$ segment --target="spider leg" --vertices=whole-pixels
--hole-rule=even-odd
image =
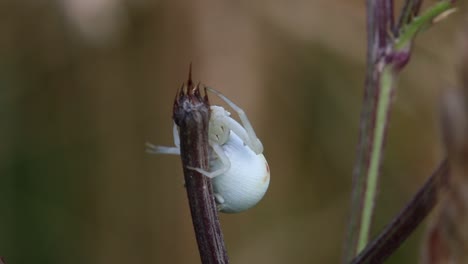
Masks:
[[[257,154],[261,154],[263,151],[263,146],[261,142],[257,137],[255,132],[247,116],[243,110],[225,96],[218,91],[210,87],[206,89],[215,94],[227,103],[233,110],[237,112],[243,127],[238,124],[234,119],[230,118],[226,122],[230,129],[234,131],[244,142],[246,144]]]
[[[146,152],[150,154],[165,154],[180,155],[180,148],[178,147],[157,146],[147,142],[146,142]]]
[[[219,204],[223,204],[225,201],[223,197],[218,193],[214,193],[215,198],[217,203]]]
[[[214,193],[215,203],[216,201],[217,210],[220,211],[225,207],[224,202],[225,204],[225,200],[224,198],[221,194],[217,193]]]
[[[188,166],[186,167],[189,169],[194,170],[210,178],[213,178],[217,176],[221,175],[225,173],[230,169],[231,165],[230,161],[228,157],[224,152],[223,148],[218,144],[212,144],[212,147],[214,151],[221,161],[223,167],[219,169],[211,172],[207,171],[204,170],[200,168],[196,168]]]
[[[180,141],[178,129],[178,128],[174,121],[173,128],[173,138],[175,147],[159,146],[154,145],[148,142],[146,142],[146,152],[152,154],[165,154],[180,155]]]

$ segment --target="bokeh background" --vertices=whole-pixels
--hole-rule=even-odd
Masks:
[[[272,173],[271,186],[265,198],[255,209],[237,215],[220,215],[231,263],[336,263],[340,261],[348,214],[352,169],[355,156],[365,68],[365,1],[328,0],[260,1],[203,0],[199,1],[101,0],[0,0],[0,253],[9,264],[44,263],[200,263],[184,189],[180,160],[174,156],[151,156],[144,152],[144,142],[172,145],[171,109],[175,92],[187,78],[189,62],[193,63],[193,78],[216,88],[245,109],[263,143]],[[454,16],[419,37],[410,64],[401,75],[390,126],[373,233],[377,233],[409,199],[436,166],[443,155],[439,140],[437,100],[440,90],[456,82],[457,37],[465,8],[461,8]],[[415,263],[418,259],[423,227],[419,229],[387,263]]]

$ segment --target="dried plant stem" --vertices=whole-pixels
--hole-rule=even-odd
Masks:
[[[437,203],[439,190],[447,185],[449,173],[448,163],[445,159],[433,174],[407,205],[392,221],[388,226],[386,226],[379,236],[374,240],[350,263],[354,264],[360,264],[381,263],[396,250],[431,211]]]
[[[218,213],[213,194],[211,180],[207,177],[187,167],[201,168],[208,171],[208,159],[209,155],[208,133],[210,113],[210,107],[207,96],[202,97],[200,93],[199,85],[194,86],[190,77],[186,87],[184,85],[176,97],[174,104],[173,118],[179,129],[181,155],[186,187],[194,228],[202,263],[206,264],[225,263],[229,262],[218,217]]]

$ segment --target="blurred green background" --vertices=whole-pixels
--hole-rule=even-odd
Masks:
[[[175,92],[187,78],[188,66],[192,61],[194,79],[217,88],[245,110],[263,142],[272,173],[270,188],[265,198],[255,209],[237,215],[220,215],[231,263],[336,263],[340,262],[349,204],[352,168],[355,156],[365,68],[365,1],[326,0],[304,1],[226,1],[212,0],[192,1],[108,0],[0,0],[0,180],[0,255],[5,257],[7,264],[46,263],[200,263],[184,189],[180,160],[174,156],[151,156],[144,152],[144,142],[172,145],[171,109]],[[437,98],[441,88],[454,84],[457,59],[457,34],[461,26],[463,11],[458,13],[418,38],[410,65],[402,73],[392,115],[373,232],[377,233],[406,202],[435,167],[443,155],[439,143]],[[424,228],[419,228],[417,232],[387,263],[416,263]]]

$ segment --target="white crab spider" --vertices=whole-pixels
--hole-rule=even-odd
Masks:
[[[213,188],[216,202],[220,211],[226,213],[235,213],[244,211],[254,206],[262,199],[268,188],[270,179],[270,172],[268,164],[263,154],[263,146],[261,142],[257,137],[244,111],[230,100],[219,92],[211,88],[207,87],[208,90],[216,94],[230,106],[239,116],[242,125],[230,117],[230,113],[220,106],[211,106],[211,115],[209,123],[209,144],[213,150],[209,160],[210,171],[205,171],[199,168],[191,168],[212,179]],[[161,154],[171,154],[180,155],[180,148],[178,128],[174,122],[173,133],[175,147],[169,147],[157,146],[147,143],[148,153]]]

